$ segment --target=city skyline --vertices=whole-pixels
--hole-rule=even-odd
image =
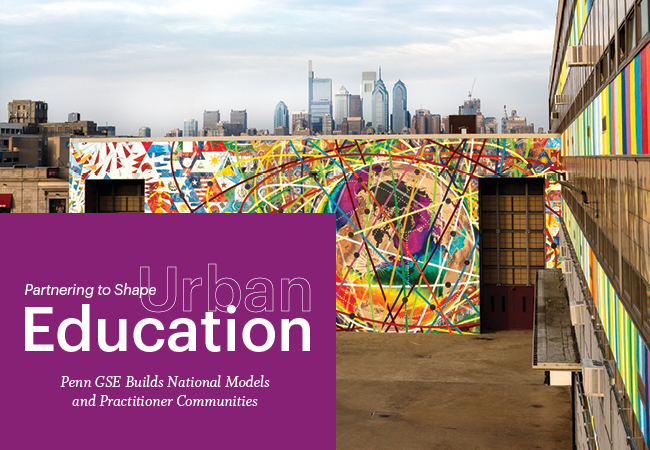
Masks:
[[[17,99],[42,100],[49,103],[51,121],[64,121],[70,112],[77,112],[100,125],[115,125],[119,134],[136,135],[143,124],[152,128],[153,136],[162,136],[188,118],[200,119],[203,110],[249,110],[249,126],[272,131],[274,106],[283,100],[290,111],[308,110],[304,72],[305,62],[312,59],[318,77],[331,78],[333,87],[346,86],[351,95],[360,95],[361,72],[382,70],[382,78],[390,89],[399,78],[408,86],[410,111],[423,107],[439,114],[454,114],[477,77],[474,96],[482,100],[484,115],[500,117],[503,104],[511,105],[537,125],[548,128],[546,76],[550,61],[557,3],[552,0],[538,2],[533,6],[503,0],[472,8],[477,2],[441,2],[424,7],[408,2],[397,13],[385,2],[354,2],[343,5],[245,2],[224,9],[219,2],[188,1],[183,4],[135,2],[111,3],[94,1],[82,3],[27,1],[6,6],[0,14],[0,104]],[[328,22],[332,19],[327,28],[315,24]],[[59,29],[70,30],[63,38]]]

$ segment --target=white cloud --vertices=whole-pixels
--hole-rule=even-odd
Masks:
[[[24,1],[19,3],[9,4],[0,11],[0,24],[15,25],[17,20],[22,24],[48,23],[92,18],[94,20],[101,20],[103,14],[113,14],[133,19],[133,17],[150,19],[154,18],[191,19],[202,21],[215,19],[222,20],[227,20],[238,17],[245,13],[253,11],[263,3],[256,0],[239,0],[235,2],[227,0],[186,0],[182,1],[144,2],[128,1],[72,1],[54,2]]]
[[[312,58],[317,76],[332,78],[335,89],[344,84],[353,94],[358,93],[361,70],[375,70],[380,64],[389,89],[399,77],[408,85],[410,110],[421,106],[443,114],[454,113],[477,76],[475,93],[482,98],[485,115],[500,115],[504,102],[538,123],[546,118],[546,92],[557,1],[539,0],[534,3],[500,0],[489,2],[464,0],[427,2],[375,0],[356,1],[348,0],[312,1],[296,0],[180,1],[46,1],[24,0],[7,4],[0,13],[0,105],[17,98],[36,98],[50,102],[51,120],[63,120],[68,111],[80,111],[87,119],[114,123],[122,133],[136,133],[139,126],[147,123],[158,135],[182,124],[183,117],[199,117],[204,109],[248,109],[252,126],[270,128],[273,107],[281,99],[293,110],[306,108],[306,61]],[[125,114],[124,104],[129,103],[129,114]]]

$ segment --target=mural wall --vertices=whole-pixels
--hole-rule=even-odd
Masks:
[[[85,180],[120,179],[144,179],[146,212],[189,213],[333,213],[337,216],[336,325],[340,331],[478,333],[480,325],[479,300],[478,177],[547,177],[547,267],[558,267],[559,226],[557,218],[561,211],[561,194],[555,183],[560,154],[560,139],[515,139],[400,139],[225,141],[116,142],[72,142],[69,211],[85,212]]]

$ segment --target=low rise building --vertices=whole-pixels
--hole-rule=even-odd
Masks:
[[[67,204],[69,183],[68,179],[69,173],[68,169],[62,168],[54,168],[39,167],[35,168],[0,168],[0,213],[67,213]]]
[[[92,121],[79,121],[75,122],[43,123],[39,125],[40,133],[46,136],[94,136],[98,134],[98,128],[96,123]]]

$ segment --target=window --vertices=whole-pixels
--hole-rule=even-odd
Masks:
[[[639,4],[639,13],[638,15],[640,23],[640,38],[644,37],[649,31],[649,27],[648,18],[649,20],[648,11],[648,0],[642,0]]]
[[[643,283],[643,293],[645,296],[645,306],[646,316],[645,318],[646,322],[650,324],[650,286],[647,285],[649,284]]]
[[[49,199],[49,213],[65,213],[66,211],[66,199]]]
[[[637,33],[636,32],[636,20],[635,22],[636,17],[633,9],[632,12],[627,19],[626,31],[627,37],[627,41],[626,50],[629,54],[636,46],[637,39],[636,38]]]
[[[618,2],[616,2],[616,0],[613,1],[618,4],[618,13],[617,15],[618,19],[618,23],[619,27],[623,22],[624,24],[626,13],[626,2],[622,0],[618,0]],[[610,4],[612,3],[611,1]]]
[[[619,59],[618,57],[619,64],[625,59],[626,53],[626,42],[627,44],[625,25],[624,25],[619,29],[618,36],[618,41],[619,53],[618,51]]]

